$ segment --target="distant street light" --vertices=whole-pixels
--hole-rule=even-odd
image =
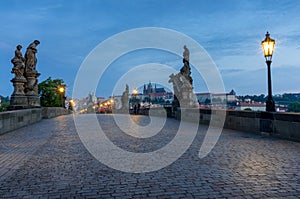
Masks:
[[[263,49],[266,62],[268,69],[268,98],[266,102],[266,111],[269,112],[275,112],[275,103],[272,97],[272,92],[271,73],[271,66],[273,51],[274,53],[275,40],[274,40],[270,38],[270,35],[267,31],[266,36],[267,37],[263,40],[261,44]]]
[[[137,114],[138,110],[137,97],[138,93],[138,89],[136,88],[134,88],[132,93],[133,97],[133,110],[134,114]]]
[[[68,106],[69,110],[74,111],[74,109],[76,105],[75,101],[72,99],[70,99],[69,102],[69,108]]]
[[[138,89],[136,88],[133,89],[133,94],[136,95],[138,94]]]

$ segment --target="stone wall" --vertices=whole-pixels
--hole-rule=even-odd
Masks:
[[[254,133],[257,134],[265,134],[281,138],[288,139],[296,141],[300,141],[300,113],[275,113],[263,112],[247,111],[227,110],[225,113],[225,110],[194,109],[189,110],[185,109],[184,113],[189,115],[183,117],[192,122],[195,121],[195,117],[199,117],[199,124],[209,124],[211,119],[211,115],[223,115],[219,113],[227,114],[224,123],[224,128]],[[175,115],[175,118],[181,120],[181,112],[180,107]]]
[[[41,108],[27,109],[2,112],[0,114],[0,135],[13,130],[29,125],[33,123],[38,122],[44,118],[51,118],[56,117],[62,115],[70,114],[72,112],[60,107],[45,107]]]
[[[56,117],[61,115],[65,115],[73,113],[72,112],[64,108],[60,107],[43,107],[42,110],[42,117],[46,119]]]
[[[28,109],[11,111],[3,112],[0,113],[0,134],[3,134],[9,131],[11,131],[31,124],[40,121],[42,118],[42,109],[40,108],[37,108],[33,109]]]
[[[183,119],[190,122],[198,122],[201,124],[210,124],[212,116],[216,122],[214,123],[218,125],[218,121],[221,121],[223,116],[225,116],[224,127],[225,128],[247,132],[258,134],[263,134],[296,141],[300,141],[300,113],[274,113],[254,111],[228,110],[227,111],[223,110],[199,109],[191,108],[178,108],[173,112],[171,107],[167,107],[164,112],[163,108],[155,108],[140,110],[138,114],[146,115],[159,116],[166,117],[166,113],[168,117],[174,117],[178,120]]]

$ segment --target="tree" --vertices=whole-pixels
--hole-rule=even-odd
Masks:
[[[60,93],[58,92],[58,88],[61,86],[65,87],[64,81],[61,79],[56,79],[52,80],[50,76],[49,78],[42,82],[38,85],[40,98],[41,102],[41,106],[48,107],[61,107],[62,105],[62,101],[64,98],[64,93]]]
[[[288,105],[288,112],[300,112],[300,102],[296,101],[292,102]]]
[[[3,102],[5,103],[1,103],[0,106],[0,112],[6,111],[8,108],[10,104],[7,102]]]
[[[0,112],[6,111],[8,108],[10,104],[10,100],[8,96],[6,97],[5,97],[1,95],[0,96],[0,100],[1,98],[0,103]]]

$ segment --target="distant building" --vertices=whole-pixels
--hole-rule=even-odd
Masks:
[[[143,95],[148,95],[152,93],[154,93],[157,88],[156,89],[156,84],[154,89],[151,82],[149,82],[149,83],[146,87],[146,84],[144,84],[143,93]],[[164,91],[164,88],[163,89]]]
[[[243,102],[238,102],[236,108],[236,110],[245,110],[260,111],[265,111],[266,107],[267,106],[263,103],[259,103],[255,102],[251,103]]]
[[[233,90],[232,90],[228,93],[213,93],[209,92],[205,93],[196,93],[196,98],[199,104],[202,105],[208,105],[221,103],[224,104],[235,104],[236,100],[237,102],[236,96],[236,92]]]
[[[173,99],[173,94],[172,92],[168,92],[164,89],[166,88],[161,87],[159,88],[155,83],[154,88],[151,82],[150,81],[148,85],[145,84],[143,88],[143,94],[138,95],[141,100],[144,101],[151,101],[155,100],[163,102],[167,102],[172,103]]]
[[[97,97],[97,104],[99,104],[105,101],[105,98],[103,97]]]

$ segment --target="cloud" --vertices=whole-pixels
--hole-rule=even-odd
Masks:
[[[246,70],[238,69],[222,69],[221,72],[222,75],[231,74],[244,72]]]
[[[0,64],[6,68],[0,75],[1,92],[7,95],[11,94],[12,86],[9,80],[13,77],[10,73],[11,67],[10,59],[17,44],[21,44],[25,47],[35,39],[39,39],[41,43],[38,54],[38,70],[42,72],[41,80],[50,76],[54,78],[61,77],[71,85],[74,81],[77,70],[89,52],[101,42],[113,35],[132,28],[154,26],[169,28],[179,31],[191,37],[204,47],[216,63],[228,87],[237,86],[241,92],[247,92],[247,86],[249,92],[258,92],[256,88],[263,88],[259,92],[264,91],[266,81],[261,81],[264,76],[265,65],[260,45],[266,31],[270,31],[271,35],[276,41],[276,48],[273,60],[272,67],[276,78],[278,68],[289,66],[299,67],[300,40],[299,15],[300,5],[298,1],[275,1],[271,0],[245,1],[232,0],[219,2],[201,1],[143,1],[138,3],[130,1],[89,1],[83,2],[77,1],[73,2],[44,0],[46,1],[29,1],[23,4],[19,4],[14,1],[0,1],[0,17],[5,20],[1,21],[0,43],[1,55]],[[119,78],[134,66],[141,64],[154,62],[170,66],[177,70],[182,66],[181,57],[168,55],[162,52],[153,53],[148,50],[147,54],[138,53],[135,57],[128,55],[115,62],[106,72],[108,78],[104,79],[106,84]],[[294,81],[281,82],[282,89],[293,88],[300,71],[294,69],[280,72]],[[182,50],[182,44],[180,40],[173,44],[181,56]],[[195,83],[203,85],[202,79],[195,76]],[[106,97],[106,93],[102,90],[98,94]],[[145,82],[150,81],[146,75]],[[122,48],[122,43],[117,44]],[[199,86],[199,91],[204,88]],[[268,10],[264,6],[268,4]],[[191,48],[191,53],[195,52]]]
[[[254,70],[247,70],[241,71],[234,73],[228,73],[222,75],[226,89],[227,91],[233,88],[237,93],[238,95],[253,94],[267,94],[267,69],[265,68]],[[271,68],[273,89],[273,94],[279,94],[291,91],[300,92],[300,87],[299,89],[300,81],[298,77],[291,73],[300,74],[300,68],[296,66],[286,66],[282,67]]]

